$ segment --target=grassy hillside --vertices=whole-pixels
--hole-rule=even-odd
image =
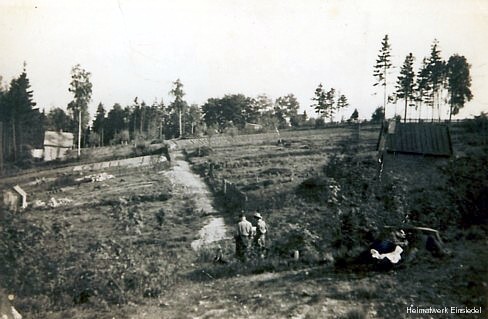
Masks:
[[[21,176],[18,181],[28,190],[32,201],[44,202],[17,215],[1,210],[0,255],[0,278],[3,288],[16,295],[15,306],[27,318],[295,318],[408,318],[405,307],[486,307],[487,286],[486,219],[486,136],[469,126],[460,126],[453,130],[455,156],[450,159],[394,155],[387,156],[381,177],[376,156],[377,127],[352,127],[244,136],[174,142],[184,148],[193,169],[205,179],[215,195],[218,212],[232,228],[241,209],[249,214],[258,209],[270,226],[268,258],[241,263],[233,258],[233,240],[225,240],[197,253],[189,247],[208,217],[199,210],[189,190],[173,183],[168,177],[166,165],[105,170],[114,177],[97,183],[81,178],[88,174],[65,171],[44,172],[45,180],[38,180],[34,174]],[[392,229],[383,227],[423,226],[439,229],[444,245],[444,255],[434,255],[425,249],[423,234],[412,233],[401,264],[386,272],[359,262],[358,258],[375,238],[390,238]],[[223,249],[225,264],[213,263],[217,244]],[[293,260],[292,255],[298,249],[300,260]]]

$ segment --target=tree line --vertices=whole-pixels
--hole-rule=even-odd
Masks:
[[[98,104],[94,118],[90,119],[88,107],[92,99],[91,73],[76,64],[71,71],[71,80],[68,89],[72,95],[72,99],[65,108],[55,107],[47,112],[39,110],[36,106],[24,63],[24,68],[21,74],[7,85],[0,85],[0,166],[6,161],[19,163],[25,159],[29,159],[32,148],[43,148],[44,132],[48,130],[70,132],[76,137],[74,144],[80,147],[111,145],[135,141],[200,136],[207,133],[223,132],[234,129],[243,130],[248,122],[257,124],[262,130],[279,129],[291,126],[297,127],[308,122],[306,113],[298,114],[299,103],[296,97],[291,93],[273,100],[264,94],[252,99],[242,94],[231,94],[218,98],[209,98],[202,106],[186,103],[183,82],[178,79],[173,83],[169,93],[172,100],[166,105],[163,100],[154,100],[150,105],[137,97],[128,105],[123,106],[117,102],[108,109],[102,102]]]
[[[315,91],[314,96],[311,100],[314,102],[311,106],[319,116],[320,120],[324,119],[328,119],[332,122],[336,113],[341,110],[349,106],[349,103],[346,96],[344,94],[336,93],[336,89],[332,88],[325,90],[321,82]],[[350,120],[358,120],[358,112],[356,108],[351,115]]]
[[[291,93],[273,100],[264,93],[254,98],[240,94],[229,94],[222,97],[211,97],[202,105],[188,104],[185,98],[184,86],[180,78],[173,82],[169,94],[172,100],[167,104],[162,100],[156,100],[149,104],[135,97],[131,104],[123,106],[117,103],[108,108],[102,103],[98,104],[94,119],[90,121],[88,106],[92,99],[91,74],[79,65],[73,66],[68,90],[74,96],[65,109],[57,107],[46,113],[36,108],[25,65],[22,73],[7,85],[0,84],[0,169],[4,161],[20,162],[29,157],[31,148],[42,148],[44,131],[49,130],[72,132],[77,138],[77,148],[125,143],[132,141],[189,137],[245,129],[247,123],[255,124],[252,129],[272,130],[309,125],[322,126],[327,118],[332,122],[337,112],[349,106],[348,98],[333,88],[326,89],[320,82],[314,93],[311,106],[319,116],[317,120],[307,118],[306,112],[299,113],[300,104],[295,96]],[[454,54],[446,61],[441,58],[438,41],[433,42],[429,57],[424,57],[418,72],[414,70],[414,57],[411,52],[406,56],[396,81],[395,90],[387,94],[392,66],[389,38],[385,34],[374,68],[375,85],[383,86],[383,106],[376,109],[372,115],[372,121],[379,121],[385,118],[385,110],[389,102],[404,101],[404,117],[406,121],[408,108],[415,108],[419,115],[425,106],[430,107],[432,120],[436,111],[440,120],[442,106],[447,105],[449,109],[449,119],[459,111],[473,97],[471,90],[470,66],[464,56]],[[355,108],[349,120],[358,120],[359,114]]]
[[[36,108],[36,104],[33,100],[33,92],[30,88],[30,82],[27,76],[24,62],[24,67],[22,73],[16,78],[12,79],[8,86],[0,85],[0,170],[3,169],[3,161],[22,162],[26,155],[30,153],[31,145],[37,146],[42,145],[42,141],[44,133],[42,124],[45,118],[43,114]]]
[[[177,78],[169,92],[173,100],[166,105],[163,100],[156,100],[151,104],[141,101],[136,97],[131,104],[123,107],[118,103],[114,104],[109,111],[102,103],[99,103],[92,125],[86,129],[85,135],[88,134],[88,145],[95,146],[125,143],[131,140],[147,140],[192,137],[224,132],[232,129],[243,130],[247,123],[257,124],[264,130],[294,126],[299,126],[307,116],[303,114],[298,114],[299,104],[295,96],[291,94],[272,100],[266,95],[261,95],[256,98],[248,97],[242,94],[230,94],[220,98],[209,98],[203,105],[189,104],[185,99],[184,84]],[[62,115],[62,110],[57,109],[49,112],[48,119],[53,111]],[[54,127],[55,130],[62,127]],[[68,115],[63,116],[68,119]]]
[[[404,109],[403,120],[407,119],[407,110],[412,107],[417,113],[420,120],[423,107],[430,108],[432,121],[436,113],[440,121],[442,112],[441,108],[447,106],[448,110],[449,122],[452,116],[458,114],[460,109],[464,107],[465,103],[473,98],[471,87],[470,65],[465,57],[455,53],[446,61],[442,59],[438,41],[434,40],[430,50],[430,55],[423,58],[419,69],[415,73],[414,66],[415,58],[412,53],[408,53],[400,69],[395,85],[395,90],[387,94],[388,79],[393,65],[391,61],[391,47],[388,35],[385,35],[381,42],[381,47],[374,68],[373,76],[377,79],[373,86],[383,86],[383,108],[374,112],[385,115],[388,102],[396,103],[399,99],[404,101]]]

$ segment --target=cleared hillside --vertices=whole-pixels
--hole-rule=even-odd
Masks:
[[[464,173],[473,177],[469,185],[483,184],[486,168],[477,154],[486,154],[483,144],[469,144],[471,133],[460,128],[453,137],[457,156],[469,155],[470,161],[463,157],[446,159],[393,156],[387,159],[380,179],[375,149],[378,135],[377,127],[361,127],[352,127],[252,136],[225,137],[225,141],[186,140],[174,143],[175,148],[185,148],[190,165],[209,185],[216,199],[213,215],[201,210],[190,187],[184,187],[172,180],[169,164],[101,170],[112,177],[101,181],[86,178],[93,172],[43,171],[44,180],[23,176],[19,180],[39,206],[18,214],[2,211],[0,244],[3,263],[0,273],[3,288],[16,295],[15,306],[27,318],[325,318],[408,318],[406,307],[486,307],[487,289],[486,225],[482,216],[474,223],[452,195],[454,189],[460,196],[467,183],[452,183]],[[270,226],[268,258],[241,263],[233,258],[233,239],[226,239],[195,252],[190,246],[211,216],[222,216],[232,229],[241,208],[249,215],[257,208]],[[409,258],[386,273],[368,265],[358,264],[356,259],[375,237],[387,236],[384,226],[403,226],[407,224],[439,229],[447,253],[440,258],[423,249],[414,254],[407,248]],[[213,263],[218,245],[222,248],[225,264]],[[466,189],[465,198],[472,204],[471,189]],[[296,249],[301,254],[297,261],[291,257]],[[458,164],[467,162],[466,169]]]

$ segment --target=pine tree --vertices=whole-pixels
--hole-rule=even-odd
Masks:
[[[383,108],[380,106],[378,106],[373,113],[371,117],[371,121],[374,123],[378,123],[382,121],[383,120],[385,116],[383,112]]]
[[[428,105],[432,104],[431,99],[431,89],[429,81],[428,59],[424,58],[421,66],[419,72],[418,70],[416,85],[416,91],[415,93],[416,97],[416,101],[418,104],[417,108],[419,115],[419,119],[420,121],[422,110],[422,106],[424,102]]]
[[[374,71],[373,75],[377,78],[377,82],[373,85],[375,86],[379,85],[383,86],[384,90],[384,95],[383,114],[386,114],[387,94],[387,80],[388,70],[392,67],[391,58],[391,47],[389,43],[389,39],[388,35],[385,35],[381,43],[381,48],[377,58],[376,63],[374,67]]]
[[[104,127],[104,140],[111,142],[109,143],[118,142],[116,136],[128,128],[128,120],[130,115],[127,109],[123,109],[121,105],[116,102],[112,107],[112,109],[108,112]]]
[[[2,114],[5,119],[5,128],[6,132],[4,142],[6,142],[7,151],[5,153],[6,156],[11,157],[12,160],[17,160],[20,146],[27,143],[31,144],[31,141],[34,136],[33,132],[38,131],[39,125],[42,132],[42,123],[35,122],[36,115],[34,111],[38,111],[33,108],[36,104],[33,100],[33,92],[30,88],[30,83],[25,70],[26,65],[25,62],[23,71],[19,77],[11,81],[9,89],[4,96]]]
[[[397,81],[397,89],[396,93],[398,98],[404,99],[405,103],[404,110],[404,121],[406,123],[408,102],[414,99],[415,85],[415,74],[413,68],[414,57],[410,52],[406,57],[403,65],[400,71],[400,74]]]
[[[337,102],[337,110],[340,110],[345,108],[349,106],[349,103],[346,96],[344,94],[340,94],[340,95]]]
[[[315,91],[314,95],[316,95],[311,99],[316,102],[311,105],[315,110],[315,112],[321,116],[323,116],[326,111],[326,93],[323,88],[323,85],[320,83]]]
[[[356,109],[355,108],[348,121],[349,122],[354,121],[354,122],[358,120],[359,116],[358,110]]]
[[[100,138],[100,143],[99,143],[102,147],[104,144],[104,129],[106,118],[106,112],[104,107],[101,101],[97,107],[96,115],[95,118],[93,122],[93,131],[97,133],[98,134]]]
[[[460,108],[464,107],[465,102],[471,100],[473,96],[470,89],[471,84],[470,67],[465,57],[455,54],[449,58],[447,65],[447,81],[450,101],[449,120],[450,121],[453,114],[457,114]]]
[[[431,47],[431,53],[429,58],[427,67],[428,73],[428,81],[431,88],[431,92],[432,111],[432,120],[434,116],[434,109],[437,108],[439,119],[440,121],[440,91],[442,90],[443,84],[446,78],[446,63],[442,59],[440,55],[440,51],[438,48],[438,41],[435,39]]]
[[[325,116],[323,117],[329,118],[331,123],[333,121],[333,117],[337,109],[335,103],[335,90],[336,89],[332,88],[324,95],[326,95],[325,104]]]

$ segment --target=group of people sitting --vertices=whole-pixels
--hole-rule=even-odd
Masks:
[[[252,256],[257,256],[261,258],[265,258],[266,248],[266,239],[268,228],[266,223],[259,212],[255,212],[253,216],[255,224],[254,225],[246,219],[246,216],[242,210],[240,216],[240,221],[238,222],[235,236],[236,244],[236,257],[242,261],[245,261]]]

